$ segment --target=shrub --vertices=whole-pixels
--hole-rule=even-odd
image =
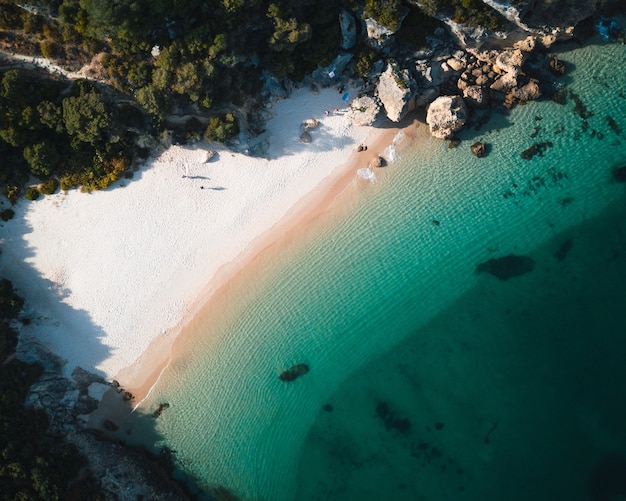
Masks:
[[[25,198],[32,201],[36,200],[39,198],[40,194],[39,190],[35,187],[30,187],[26,189],[25,194]]]
[[[39,187],[39,191],[43,194],[48,195],[53,194],[57,189],[59,185],[59,181],[55,178],[51,178],[41,183]]]
[[[218,116],[212,117],[209,121],[209,123],[205,132],[205,138],[209,141],[225,142],[234,137],[239,133],[239,126],[235,116],[229,113],[222,117]]]
[[[4,188],[3,192],[6,197],[12,204],[16,204],[19,194],[19,187],[12,185],[8,185]]]
[[[0,212],[0,219],[5,222],[10,220],[14,217],[15,213],[12,209],[8,208]]]

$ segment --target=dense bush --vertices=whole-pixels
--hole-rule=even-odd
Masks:
[[[40,194],[39,190],[35,187],[30,187],[26,189],[25,194],[25,198],[31,201],[37,200],[39,198]]]
[[[211,118],[205,132],[205,138],[209,141],[225,142],[234,137],[239,133],[239,127],[236,118],[231,114],[227,114],[224,116],[216,116]]]
[[[46,195],[50,195],[54,193],[57,189],[59,185],[59,181],[55,178],[51,178],[39,184],[39,190],[42,194]]]

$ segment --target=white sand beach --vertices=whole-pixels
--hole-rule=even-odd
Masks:
[[[289,98],[273,104],[265,138],[270,143],[266,158],[255,158],[202,142],[189,146],[172,146],[142,167],[131,180],[122,180],[109,190],[87,194],[74,189],[32,202],[21,200],[17,205],[15,219],[2,224],[0,268],[27,300],[25,314],[32,322],[22,328],[22,334],[34,336],[66,361],[65,372],[69,375],[76,366],[116,379],[125,368],[132,367],[152,342],[159,338],[163,358],[182,327],[235,270],[236,266],[227,266],[252,248],[261,236],[280,231],[280,222],[294,216],[294,206],[305,213],[311,197],[323,197],[337,180],[352,181],[377,151],[354,153],[358,144],[373,144],[377,140],[389,145],[397,130],[350,126],[340,109],[347,106],[336,89],[327,89],[315,94],[305,89],[294,92]],[[299,140],[302,122],[311,117],[320,121],[320,126],[310,132],[313,141],[307,145]],[[218,150],[216,158],[206,162],[208,148]],[[132,378],[133,371],[125,371],[126,378]]]

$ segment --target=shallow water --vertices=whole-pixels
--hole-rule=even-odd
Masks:
[[[315,231],[270,258],[254,283],[242,283],[231,290],[224,311],[198,322],[191,354],[171,365],[144,408],[149,411],[165,400],[172,406],[157,420],[157,430],[175,452],[181,468],[204,484],[222,484],[246,499],[459,499],[584,499],[584,478],[593,461],[609,448],[625,449],[622,379],[626,326],[623,316],[625,267],[624,185],[612,182],[611,168],[626,164],[626,135],[609,126],[608,115],[626,132],[626,55],[623,45],[595,45],[561,55],[571,65],[568,87],[593,114],[584,125],[571,96],[564,106],[542,100],[493,117],[482,131],[466,131],[457,150],[435,140],[401,150],[397,162],[364,178],[356,174],[351,209],[329,217],[324,231]],[[513,253],[533,258],[534,271],[506,281],[475,272],[478,263]],[[280,372],[298,363],[308,364],[311,372],[288,384],[277,379]],[[479,138],[489,143],[490,155],[479,160],[469,152],[469,144]],[[536,142],[553,144],[530,161],[519,154]]]

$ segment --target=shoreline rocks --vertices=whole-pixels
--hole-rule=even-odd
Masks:
[[[434,100],[430,105],[427,112],[426,121],[429,125],[431,134],[435,137],[442,139],[447,139],[464,126],[468,118],[468,111],[464,101],[460,96],[441,96]]]
[[[473,143],[470,148],[472,153],[477,157],[480,158],[484,157],[487,153],[487,147],[486,143],[482,142],[481,141]]]

